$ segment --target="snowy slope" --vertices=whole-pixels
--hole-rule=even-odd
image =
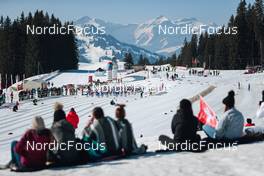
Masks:
[[[164,79],[166,73],[161,73],[159,77],[134,82],[141,85],[159,85],[163,82],[167,88],[167,93],[160,95],[152,96],[148,96],[142,99],[137,95],[117,98],[117,101],[126,103],[127,117],[132,123],[136,137],[139,143],[145,143],[149,145],[151,151],[158,149],[160,144],[156,141],[160,134],[166,134],[170,135],[170,124],[172,117],[175,112],[181,98],[190,98],[204,90],[211,85],[216,86],[216,89],[204,98],[216,112],[220,118],[223,113],[223,109],[222,100],[230,89],[236,90],[236,107],[241,110],[245,117],[254,117],[257,107],[258,102],[261,98],[261,91],[264,86],[263,74],[247,75],[242,75],[243,71],[223,71],[219,77],[206,77],[189,76],[185,71],[179,71],[180,76],[185,74],[185,78],[174,82]],[[201,175],[205,176],[224,175],[252,175],[257,176],[263,175],[264,170],[262,166],[264,157],[263,152],[264,143],[257,143],[239,146],[236,151],[215,150],[202,153],[175,153],[159,154],[149,153],[148,155],[109,162],[105,162],[69,168],[47,170],[31,173],[31,175],[74,175],[74,176],[87,174],[92,175],[142,175],[162,175],[166,176],[171,175]],[[60,97],[43,100],[37,107],[33,107],[32,102],[26,102],[22,104],[20,110],[16,113],[12,113],[10,109],[0,109],[0,164],[9,160],[9,145],[12,140],[18,139],[25,130],[30,127],[31,118],[36,115],[41,115],[45,120],[46,124],[50,127],[52,120],[52,107],[54,102],[59,101],[64,103],[66,112],[74,106],[80,117],[80,126],[77,132],[78,136],[87,121],[93,106],[102,106],[106,114],[112,116],[114,115],[114,108],[109,103],[112,98],[93,98],[74,96],[72,97]],[[51,80],[56,84],[61,84],[62,79],[68,79],[69,75],[65,73],[60,75],[60,79]],[[28,174],[13,174],[8,171],[0,171],[0,175],[26,175]],[[199,109],[198,101],[193,105],[195,114],[197,114]],[[256,120],[257,125],[264,125],[264,120]],[[242,88],[238,91],[237,86],[237,81],[241,82]],[[246,87],[250,82],[252,90],[249,92]],[[8,136],[9,131],[14,133]],[[139,75],[145,74],[142,71]],[[139,135],[143,135],[142,139]]]

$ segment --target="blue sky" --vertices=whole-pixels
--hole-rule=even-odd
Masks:
[[[62,20],[75,20],[83,16],[87,16],[99,18],[112,22],[125,23],[139,23],[152,18],[162,15],[171,18],[179,17],[181,18],[194,17],[204,22],[214,22],[218,24],[225,24],[231,15],[235,13],[238,4],[240,0],[0,0],[0,15],[9,16],[14,18],[20,15],[22,11],[27,12],[39,9],[53,13]],[[247,2],[254,2],[254,0],[247,0]]]

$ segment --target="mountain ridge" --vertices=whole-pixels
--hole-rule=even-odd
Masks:
[[[189,18],[176,18],[170,19],[163,15],[158,16],[158,17],[147,20],[145,22],[139,23],[124,24],[108,22],[98,18],[90,18],[89,16],[85,16],[75,21],[74,24],[78,26],[93,25],[98,27],[100,26],[104,26],[106,30],[106,33],[112,36],[118,40],[125,43],[135,45],[139,47],[143,48],[152,52],[167,56],[179,51],[185,38],[190,41],[191,35],[184,35],[180,34],[176,35],[159,35],[158,30],[159,25],[165,25],[174,27],[177,26],[182,27],[186,25],[194,26],[205,25],[207,29],[210,26],[216,26],[215,23],[206,24],[193,17]]]

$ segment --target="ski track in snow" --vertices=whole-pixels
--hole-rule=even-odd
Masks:
[[[177,109],[179,102],[182,98],[190,98],[199,93],[211,85],[217,86],[212,92],[204,98],[208,103],[216,112],[219,119],[223,113],[222,99],[226,96],[228,91],[232,89],[236,92],[236,106],[243,114],[245,118],[254,118],[258,103],[261,98],[261,92],[264,88],[263,79],[264,74],[246,75],[242,75],[243,71],[223,71],[219,77],[207,77],[187,76],[181,81],[175,81],[175,82],[163,80],[168,87],[167,92],[161,95],[149,96],[141,99],[139,95],[132,95],[125,97],[117,97],[117,102],[126,103],[127,118],[131,121],[133,126],[135,135],[139,144],[144,143],[149,146],[150,152],[158,149],[159,145],[157,139],[160,134],[164,134],[171,135],[170,128],[171,120]],[[29,173],[32,175],[64,175],[62,176],[79,175],[121,175],[162,175],[166,176],[171,175],[199,175],[203,176],[232,175],[252,175],[257,176],[263,175],[264,171],[263,165],[264,155],[263,149],[264,143],[263,142],[238,146],[238,149],[234,151],[216,150],[209,151],[202,153],[190,153],[186,152],[157,154],[151,153],[142,156],[107,162],[95,163],[80,166],[65,168],[49,169],[37,172]],[[10,158],[10,145],[11,141],[19,139],[26,129],[30,128],[32,117],[39,115],[44,118],[47,127],[51,126],[53,118],[53,106],[55,102],[63,102],[66,114],[72,106],[75,108],[80,118],[80,123],[76,133],[79,137],[87,121],[92,110],[96,106],[102,106],[106,115],[113,117],[115,108],[109,104],[113,97],[104,97],[104,98],[80,96],[77,95],[52,98],[47,98],[39,101],[37,106],[33,106],[32,102],[26,101],[22,103],[18,112],[14,113],[9,109],[0,109],[0,163],[4,165]],[[13,173],[6,170],[0,170],[0,176],[19,175],[28,175],[28,173]],[[199,110],[199,100],[192,105],[196,115]],[[264,120],[258,119],[252,120],[258,125],[264,125]],[[148,80],[137,81],[138,84],[148,84]],[[242,89],[238,90],[237,84],[240,80]],[[162,80],[154,78],[150,82],[158,82]],[[251,85],[251,91],[246,90],[249,82]],[[60,78],[63,78],[63,74],[60,74]],[[8,133],[14,133],[9,136]],[[185,75],[189,75],[186,71]],[[55,77],[54,80],[59,81]],[[142,139],[139,135],[143,135]]]

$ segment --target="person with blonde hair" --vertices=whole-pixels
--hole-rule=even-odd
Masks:
[[[54,111],[61,110],[62,110],[64,106],[62,106],[64,105],[59,102],[55,102],[54,107]]]
[[[48,159],[50,163],[54,163],[60,165],[73,165],[78,163],[80,159],[79,158],[79,152],[77,151],[75,146],[77,141],[75,134],[75,128],[66,119],[66,115],[63,109],[63,104],[56,102],[54,106],[54,118],[53,123],[51,129],[53,135],[55,139],[57,144],[60,145],[66,146],[68,148],[65,150],[60,148],[48,151]],[[71,143],[74,145],[71,148],[68,144]]]
[[[66,119],[66,115],[63,109],[63,104],[62,104],[58,102],[57,101],[54,105],[54,118],[53,123],[57,122],[61,120]]]

